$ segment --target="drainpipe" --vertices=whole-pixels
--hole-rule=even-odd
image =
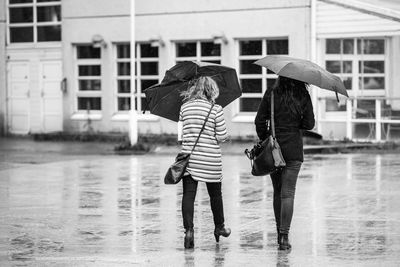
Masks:
[[[138,138],[138,116],[136,108],[135,95],[136,90],[135,83],[135,51],[136,48],[135,43],[135,1],[131,0],[130,12],[131,16],[130,17],[131,23],[130,32],[131,36],[130,49],[130,63],[131,71],[130,75],[131,87],[131,98],[130,96],[131,108],[129,114],[129,138],[131,146],[137,144]]]

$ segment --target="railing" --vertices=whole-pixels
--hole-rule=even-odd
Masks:
[[[373,142],[400,140],[400,98],[374,97],[359,97],[355,98],[349,98],[345,100],[342,99],[339,104],[332,98],[319,98],[317,105],[317,131],[321,133],[325,139],[346,139],[358,141],[375,141]]]

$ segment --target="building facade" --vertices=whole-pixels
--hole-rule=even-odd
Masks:
[[[1,38],[5,38],[6,47],[0,47],[0,61],[6,62],[7,71],[0,68],[4,89],[0,93],[1,108],[0,117],[4,133],[20,134],[91,131],[105,133],[128,133],[129,111],[133,103],[138,111],[138,124],[139,134],[176,133],[176,123],[145,112],[146,107],[144,92],[146,88],[161,81],[165,72],[177,62],[185,60],[195,60],[213,62],[233,67],[237,70],[243,91],[243,95],[224,109],[228,130],[233,137],[255,136],[254,117],[263,93],[275,82],[276,75],[251,63],[266,55],[286,55],[314,60],[332,72],[342,77],[352,98],[335,103],[332,92],[311,88],[318,124],[316,130],[322,133],[326,139],[378,139],[390,138],[386,133],[397,126],[377,117],[370,107],[371,103],[377,99],[382,107],[390,108],[390,122],[396,114],[396,100],[385,98],[397,96],[398,71],[400,67],[392,58],[397,57],[399,41],[396,32],[400,22],[393,19],[394,15],[384,16],[335,1],[291,0],[250,1],[228,0],[212,2],[206,0],[194,1],[175,0],[167,3],[154,0],[135,1],[135,49],[130,49],[131,7],[129,0],[102,1],[98,0],[0,0],[0,4],[5,7],[0,15]],[[131,51],[135,51],[135,85],[131,85]],[[371,19],[376,28],[371,31]],[[354,113],[355,108],[359,109],[359,113]]]

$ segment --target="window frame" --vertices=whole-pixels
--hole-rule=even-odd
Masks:
[[[330,38],[325,38],[321,40],[322,67],[323,65],[326,69],[326,61],[352,61],[352,72],[344,75],[338,75],[339,77],[352,77],[352,89],[347,91],[349,95],[354,97],[361,96],[365,97],[366,96],[376,97],[377,96],[385,96],[387,87],[389,79],[388,78],[389,71],[388,67],[388,61],[389,49],[388,45],[389,41],[387,37],[339,37],[337,38],[334,37]],[[327,39],[353,39],[354,54],[326,54],[326,43]],[[384,40],[384,44],[385,54],[359,54],[357,50],[357,41],[364,39],[373,39]],[[372,77],[383,77],[385,82],[385,88],[381,89],[361,89],[359,85],[359,78],[363,76]],[[365,61],[384,61],[384,73],[375,74],[369,73],[365,73],[361,74],[359,68],[359,63]],[[328,97],[332,95],[330,93],[319,89],[318,97]]]
[[[26,3],[10,4],[10,0],[6,0],[6,25],[7,29],[6,38],[6,42],[8,46],[18,46],[22,47],[35,45],[40,46],[47,46],[52,45],[57,46],[61,46],[62,38],[62,33],[61,35],[62,27],[62,6],[61,1],[47,2],[37,2],[36,0],[32,0],[32,3]],[[54,22],[38,22],[37,7],[47,7],[49,6],[59,6],[61,11],[60,12],[60,21]],[[33,17],[32,22],[16,23],[10,23],[10,10],[13,8],[22,8],[24,7],[32,7]],[[38,41],[38,28],[43,26],[60,26],[60,40],[56,41]],[[11,42],[11,28],[20,28],[23,27],[33,27],[33,38],[32,42]]]
[[[176,65],[177,62],[186,61],[204,61],[202,62],[218,61],[222,64],[222,55],[223,51],[222,50],[223,47],[220,43],[220,50],[221,54],[218,56],[202,56],[201,53],[201,43],[213,43],[213,39],[204,39],[200,40],[177,40],[173,41],[174,61]],[[196,56],[186,57],[178,57],[177,52],[177,44],[180,43],[196,43]]]
[[[290,37],[285,35],[285,36],[258,37],[256,38],[239,38],[235,39],[236,68],[238,76],[239,82],[243,79],[261,79],[261,84],[262,88],[260,93],[246,93],[242,92],[242,94],[238,101],[236,101],[233,109],[236,116],[233,119],[234,122],[244,122],[253,121],[256,111],[241,111],[241,107],[240,98],[252,98],[261,99],[265,93],[267,89],[267,79],[276,79],[278,75],[271,73],[267,73],[267,69],[265,67],[261,67],[261,73],[255,74],[240,74],[240,60],[253,60],[255,61],[268,55],[267,46],[267,41],[274,40],[287,40],[288,44],[288,54],[278,54],[281,55],[285,55],[290,56]],[[262,41],[261,51],[261,55],[240,55],[240,41]]]
[[[73,67],[74,80],[74,85],[75,91],[73,105],[74,109],[74,113],[72,119],[102,119],[102,112],[104,108],[102,98],[104,83],[103,78],[104,68],[102,62],[103,50],[100,46],[100,58],[90,58],[78,59],[78,46],[92,46],[92,43],[78,43],[73,45],[74,62],[73,60],[74,68]],[[85,97],[100,98],[101,110],[93,110],[92,109],[87,112],[87,110],[80,110],[78,104],[78,97]],[[87,80],[94,79],[98,78],[101,83],[100,90],[93,90],[89,91],[79,90],[79,83],[80,77]],[[79,76],[79,66],[83,66],[94,65],[100,65],[100,75],[98,76]]]
[[[118,97],[129,97],[131,102],[131,109],[133,104],[137,104],[136,108],[138,115],[138,119],[145,121],[154,121],[159,120],[159,117],[150,113],[147,109],[143,115],[142,108],[142,101],[138,101],[138,96],[141,98],[146,96],[142,91],[141,84],[141,80],[151,79],[158,80],[158,83],[160,83],[160,50],[158,47],[158,57],[141,57],[141,45],[145,44],[148,45],[151,43],[147,42],[136,42],[135,47],[135,53],[136,51],[135,60],[135,80],[136,86],[131,85],[131,89],[129,93],[118,93],[118,81],[121,79],[131,80],[129,81],[132,82],[131,75],[118,75],[118,63],[124,62],[127,63],[131,63],[132,55],[128,58],[118,58],[118,45],[129,45],[131,44],[129,41],[125,42],[119,42],[113,43],[113,62],[114,60],[113,69],[113,88],[114,86],[113,95],[113,115],[112,120],[120,120],[124,121],[129,119],[129,114],[130,110],[118,110]],[[139,75],[141,72],[141,62],[158,62],[158,75]],[[132,103],[132,99],[134,99],[136,103]],[[132,92],[132,89],[135,89],[135,92]]]

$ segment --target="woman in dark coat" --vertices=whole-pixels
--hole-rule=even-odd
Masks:
[[[311,130],[314,126],[315,122],[312,103],[310,96],[307,90],[308,85],[303,82],[281,76],[279,76],[272,90],[274,90],[274,113],[276,137],[282,151],[283,156],[286,162],[286,167],[270,174],[274,191],[273,205],[278,235],[278,239],[279,249],[284,250],[291,248],[288,237],[293,211],[295,190],[297,178],[303,161],[303,153],[302,130]],[[267,122],[270,120],[271,96],[271,89],[265,93],[260,105],[255,119],[255,123],[257,134],[260,140],[265,140],[270,134]]]

